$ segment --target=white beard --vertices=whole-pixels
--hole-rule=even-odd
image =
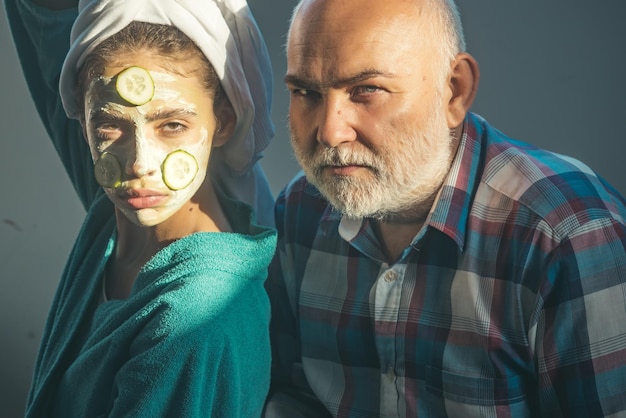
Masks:
[[[412,126],[397,127],[389,131],[389,138],[379,142],[381,146],[375,149],[368,149],[359,142],[334,148],[316,148],[310,153],[295,145],[301,142],[292,140],[296,156],[308,179],[329,201],[338,210],[348,217],[353,218],[371,217],[380,220],[411,218],[424,216],[424,211],[428,211],[435,195],[441,186],[448,172],[455,150],[452,146],[453,140],[443,111],[436,111],[428,120],[426,127],[416,135]],[[358,165],[367,167],[367,175],[351,176],[332,175],[324,168],[330,165],[336,166],[347,165]],[[434,109],[442,109],[439,105]]]

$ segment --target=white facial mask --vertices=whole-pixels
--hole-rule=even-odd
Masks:
[[[106,166],[119,163],[119,178],[102,184],[106,193],[116,206],[129,219],[138,225],[153,226],[162,223],[184,206],[199,190],[206,176],[215,125],[212,100],[208,99],[202,84],[194,77],[187,77],[158,71],[149,71],[154,81],[155,89],[153,99],[140,106],[129,105],[115,93],[114,78],[102,78],[94,80],[87,92],[85,103],[87,134],[97,174],[105,159],[109,161]]]

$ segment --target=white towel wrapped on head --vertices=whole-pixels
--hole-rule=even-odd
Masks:
[[[270,193],[265,178],[257,166],[254,171],[250,170],[275,133],[271,119],[272,79],[270,59],[262,36],[245,0],[79,0],[79,14],[71,31],[71,46],[61,71],[60,90],[63,105],[69,117],[79,119],[80,111],[75,91],[77,73],[89,53],[100,43],[121,30],[133,21],[138,21],[175,26],[193,40],[214,67],[224,90],[232,105],[238,119],[232,138],[213,156],[223,160],[214,171],[220,175],[221,182],[233,196],[253,205],[259,210],[258,199],[266,200],[259,193]],[[259,180],[263,189],[258,191]]]

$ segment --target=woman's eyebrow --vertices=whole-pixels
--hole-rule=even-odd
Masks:
[[[118,110],[111,108],[106,107],[96,110],[90,112],[90,120],[101,119],[106,119],[125,120],[130,119],[123,114],[123,113]]]
[[[186,108],[182,109],[160,109],[150,113],[146,116],[146,120],[150,122],[158,120],[180,117],[191,116],[196,116],[198,115],[196,111]]]

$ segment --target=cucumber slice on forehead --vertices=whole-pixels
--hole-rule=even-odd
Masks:
[[[194,156],[183,150],[176,150],[169,154],[164,161],[162,165],[162,174],[163,180],[167,187],[174,191],[182,189],[188,186],[194,179],[198,171],[198,165]]]
[[[96,180],[101,187],[110,188],[117,187],[121,182],[121,167],[116,155],[104,152],[94,164],[94,172]]]
[[[124,70],[117,75],[115,87],[119,96],[132,105],[142,105],[150,101],[154,94],[154,82],[151,76],[147,70],[143,68],[135,66],[132,66]]]

